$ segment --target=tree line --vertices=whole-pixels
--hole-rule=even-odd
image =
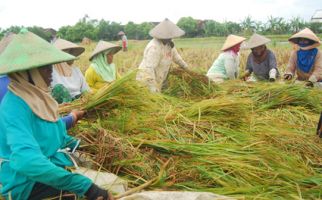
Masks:
[[[305,27],[309,27],[316,33],[322,33],[322,23],[305,22],[301,17],[294,17],[289,20],[287,20],[281,17],[277,17],[269,16],[266,22],[258,21],[253,20],[252,16],[248,16],[239,23],[229,21],[223,22],[218,22],[214,20],[198,20],[191,17],[182,17],[176,24],[186,32],[185,37],[190,37],[188,38],[199,37],[226,36],[229,34],[237,34],[250,35],[254,32],[266,35],[291,34],[297,32]],[[149,32],[159,22],[146,22],[138,24],[130,21],[125,25],[111,21],[91,19],[86,15],[78,21],[75,25],[64,26],[60,28],[57,33],[57,36],[74,42],[80,42],[85,37],[95,41],[102,40],[112,41],[119,39],[117,33],[120,31],[124,31],[129,39],[141,40],[150,39]],[[27,27],[30,31],[49,41],[52,36],[52,34],[42,27],[34,26],[32,27]],[[0,37],[3,37],[6,33],[11,32],[17,33],[23,27],[19,26],[12,26],[7,29],[0,29]]]

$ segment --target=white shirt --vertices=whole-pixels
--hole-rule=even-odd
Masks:
[[[187,68],[187,64],[183,60],[177,51],[176,48],[172,48],[168,45],[164,45],[160,40],[156,39],[152,39],[145,48],[144,53],[143,59],[139,67],[139,71],[138,71],[136,79],[144,83],[148,86],[151,91],[156,92],[161,92],[162,84],[166,80],[169,70],[171,63],[174,62],[183,68]]]
[[[61,84],[65,87],[66,87],[70,94],[73,98],[78,95],[79,95],[85,91],[89,91],[90,89],[83,75],[78,67],[76,67],[72,66],[72,75],[69,77],[62,76],[57,72],[55,68],[53,68],[53,75],[52,73],[53,79],[51,86],[53,87],[57,84]]]

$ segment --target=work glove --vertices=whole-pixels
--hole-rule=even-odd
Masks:
[[[293,78],[292,74],[284,74],[284,80],[291,80]]]
[[[106,190],[104,190],[99,187],[95,184],[93,183],[86,193],[85,192],[85,196],[86,196],[88,200],[114,200],[113,196]]]
[[[275,82],[277,73],[277,70],[274,68],[270,70],[269,73],[269,81],[271,82]]]

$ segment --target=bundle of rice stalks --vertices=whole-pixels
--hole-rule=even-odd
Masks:
[[[172,96],[184,98],[189,98],[193,99],[200,98],[206,98],[208,97],[216,91],[216,87],[213,83],[209,82],[208,78],[204,75],[188,70],[186,70],[178,68],[175,68],[170,70],[169,75],[167,82],[168,85],[164,92],[162,93]]]
[[[301,85],[293,84],[292,85],[288,84],[259,84],[250,91],[249,96],[256,102],[259,109],[267,109],[278,108],[289,105],[294,106],[300,106],[308,108],[318,112],[320,112],[322,108],[322,94],[320,90],[316,89],[309,89],[305,88]]]
[[[312,95],[316,91],[288,85],[259,83],[255,85],[233,81],[223,84],[216,88],[218,92],[209,99],[202,96],[183,100],[173,97],[152,94],[147,90],[137,91],[135,84],[130,82],[134,79],[129,78],[105,88],[81,107],[96,110],[95,115],[91,115],[74,130],[83,141],[82,150],[93,157],[97,167],[109,170],[130,181],[130,186],[137,186],[155,178],[160,172],[165,162],[170,160],[165,172],[155,185],[150,185],[150,189],[207,191],[239,197],[266,199],[278,198],[283,199],[320,198],[322,189],[321,162],[322,148],[319,141],[313,140],[315,125],[317,118],[315,111],[321,103],[316,100],[321,96],[303,97],[296,93]],[[147,100],[145,103],[140,102],[141,98]]]
[[[186,108],[180,113],[184,116],[194,121],[203,122],[209,122],[222,125],[225,124],[229,125],[229,127],[238,127],[245,123],[249,123],[249,118],[251,114],[252,110],[252,102],[244,97],[244,99],[240,98],[227,97],[223,96],[218,98],[203,100],[197,103],[193,104],[189,107]]]
[[[152,109],[152,107],[158,107],[157,103],[162,101],[158,95],[154,95],[149,92],[147,88],[141,85],[135,79],[135,72],[131,72],[121,78],[110,84],[106,84],[106,85],[93,94],[89,93],[81,99],[75,101],[69,104],[62,105],[59,109],[59,113],[65,113],[69,112],[74,109],[77,109],[89,111],[93,109],[97,110],[101,109],[104,110],[113,108],[118,107],[124,107],[131,108],[137,110],[148,109]]]
[[[155,156],[161,156],[160,159],[164,159],[170,157],[173,159],[167,172],[168,177],[164,180],[163,187],[197,191],[210,191],[222,194],[227,194],[239,197],[244,197],[253,198],[260,197],[261,199],[280,198],[291,199],[289,198],[301,197],[301,191],[306,191],[306,197],[318,197],[319,193],[317,191],[322,189],[321,182],[322,176],[309,166],[299,157],[294,157],[290,154],[280,154],[280,150],[269,145],[264,142],[252,145],[238,144],[231,141],[220,139],[212,142],[204,143],[193,143],[155,140],[149,141],[144,140],[139,142],[141,146],[151,148],[156,151]],[[309,177],[313,179],[303,184],[303,181]],[[307,191],[316,191],[312,195]],[[285,193],[281,191],[289,191]]]

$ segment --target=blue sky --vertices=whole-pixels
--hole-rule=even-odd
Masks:
[[[113,0],[92,0],[88,1],[78,0],[57,0],[53,1],[39,0],[0,0],[0,28],[7,28],[12,25],[18,25],[31,26],[35,25],[45,27],[51,27],[57,29],[62,26],[67,25],[73,25],[86,14],[93,19],[102,19],[119,22],[125,24],[129,21],[133,21],[139,23],[146,21],[160,21],[167,17],[175,23],[180,17],[187,16],[191,16],[197,19],[211,19],[219,21],[232,21],[239,22],[249,15],[255,20],[260,21],[266,21],[268,16],[281,17],[288,19],[298,16],[308,21],[317,9],[322,9],[322,0],[219,0],[179,0],[161,0],[157,1],[153,0]]]

